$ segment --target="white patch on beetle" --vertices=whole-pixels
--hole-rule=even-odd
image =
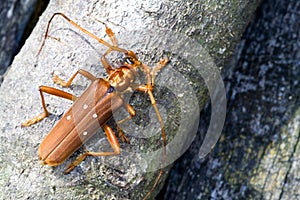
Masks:
[[[83,109],[87,109],[88,107],[87,103],[86,105],[85,103],[83,106]]]
[[[84,131],[83,134],[85,136],[88,134],[87,131]]]
[[[71,119],[71,115],[68,115],[66,119],[69,120]]]
[[[97,113],[93,114],[93,118],[96,119],[97,118],[97,114],[95,114]]]

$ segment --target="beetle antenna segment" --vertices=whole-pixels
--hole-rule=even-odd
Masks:
[[[40,53],[45,44],[46,39],[47,39],[51,22],[56,15],[60,15],[61,16],[65,19],[72,25],[76,28],[80,30],[92,38],[96,40],[100,43],[106,46],[110,49],[114,51],[117,51],[125,53],[128,52],[124,49],[120,48],[116,45],[115,46],[116,41],[112,40],[114,44],[115,45],[112,45],[102,39],[98,37],[94,34],[84,28],[80,26],[65,15],[66,14],[60,13],[54,13],[50,19],[47,26],[45,35],[43,39],[42,43],[36,56],[39,56]],[[107,32],[112,32],[110,28],[109,30],[107,29],[106,28],[106,32],[109,36],[111,35]],[[107,28],[107,26],[105,27]]]

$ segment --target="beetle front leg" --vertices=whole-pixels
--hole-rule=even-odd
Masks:
[[[107,35],[108,35],[114,46],[118,47],[117,40],[114,33],[111,28],[109,28],[106,24],[102,22],[105,26],[106,30],[105,31]]]
[[[155,78],[156,74],[163,68],[168,64],[169,60],[170,59],[161,59],[151,71],[149,67],[150,66],[144,65],[146,64],[141,64],[141,66],[143,70],[146,75],[147,83],[147,85],[151,85],[154,86]]]
[[[154,85],[155,77],[158,72],[168,64],[169,60],[170,59],[161,59],[156,65],[154,69],[151,71],[151,76],[152,78],[151,83],[153,87]]]
[[[53,79],[52,77],[53,82],[57,84],[62,86],[63,87],[70,87],[70,86],[74,79],[78,74],[80,74],[92,81],[96,80],[97,78],[93,75],[87,71],[83,70],[84,69],[79,69],[76,73],[72,75],[72,77],[67,81],[68,82],[64,81],[55,74],[53,74]]]
[[[111,156],[120,154],[120,146],[116,136],[112,128],[107,125],[104,125],[103,128],[104,131],[111,146],[113,150],[112,152],[89,152],[91,151],[86,152],[78,157],[78,158],[69,165],[65,171],[65,174],[69,173],[71,171],[78,165],[88,156]]]
[[[39,89],[41,97],[42,104],[44,111],[44,113],[40,114],[37,116],[29,120],[28,120],[21,125],[22,127],[27,126],[31,126],[31,125],[36,123],[42,120],[48,116],[49,115],[49,111],[47,109],[43,93],[45,92],[46,93],[70,100],[74,101],[78,98],[76,96],[61,90],[56,89],[51,87],[45,86],[40,86]]]

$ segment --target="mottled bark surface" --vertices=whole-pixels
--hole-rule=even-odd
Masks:
[[[227,118],[221,139],[214,150],[206,159],[201,160],[196,156],[200,145],[197,139],[186,154],[176,163],[170,174],[164,193],[164,199],[263,199],[300,199],[300,177],[299,164],[300,154],[299,150],[300,122],[299,96],[300,92],[299,80],[300,74],[299,58],[300,24],[300,2],[296,0],[287,1],[275,0],[277,1],[265,0],[257,12],[255,17],[243,37],[235,53],[234,59],[224,74],[224,79],[227,86],[228,102]]]
[[[165,82],[178,83],[165,89],[155,91],[156,100],[162,108],[163,118],[167,118],[165,123],[169,143],[174,138],[179,128],[178,122],[187,121],[183,131],[188,132],[195,124],[195,120],[189,114],[199,115],[196,108],[178,106],[180,100],[185,99],[185,105],[192,105],[196,102],[200,110],[209,97],[203,78],[214,82],[214,76],[210,76],[210,68],[202,69],[206,77],[201,77],[193,67],[190,60],[185,57],[191,56],[198,57],[203,63],[215,61],[218,68],[223,68],[228,60],[247,25],[259,1],[227,1],[217,2],[203,0],[196,2],[168,1],[164,2],[158,1],[91,1],[87,2],[77,1],[52,1],[31,35],[14,61],[10,70],[5,77],[0,92],[0,103],[1,140],[3,144],[0,149],[0,182],[3,198],[50,199],[142,199],[153,184],[158,172],[141,173],[137,161],[146,161],[138,157],[123,157],[119,161],[117,157],[112,159],[116,165],[120,162],[127,165],[121,165],[110,168],[101,158],[89,158],[78,167],[69,175],[62,174],[67,165],[85,148],[81,149],[65,163],[58,167],[41,166],[38,161],[37,150],[40,142],[70,104],[72,103],[47,95],[46,100],[49,109],[53,115],[32,127],[21,129],[20,124],[26,120],[42,112],[38,90],[38,85],[46,85],[60,88],[51,81],[51,72],[57,72],[65,79],[69,78],[77,69],[82,68],[100,77],[107,76],[99,61],[105,50],[104,46],[91,39],[59,17],[55,18],[50,28],[50,35],[43,50],[40,55],[36,57],[48,21],[54,12],[62,12],[84,27],[106,40],[103,24],[97,22],[94,18],[106,22],[114,31],[120,44],[126,48],[134,50],[143,61],[153,67],[161,57],[168,57],[171,61],[170,65],[174,69],[187,77],[188,82],[178,82],[178,77],[174,77],[167,73],[158,76],[159,85]],[[138,133],[129,134],[131,145],[121,144],[123,152],[138,151],[147,153],[162,146],[160,133],[149,139],[138,138]],[[137,110],[137,118],[133,121],[146,127],[150,123],[150,117],[144,111],[149,108],[149,100],[133,94],[132,104]],[[68,92],[79,95],[88,84],[85,78],[77,77],[72,88],[65,88]],[[182,47],[181,36],[174,40],[178,35],[195,40],[195,44],[201,46],[210,56],[194,50],[191,44]],[[160,161],[160,156],[146,158],[147,163],[141,170],[148,170]],[[109,147],[105,139],[96,138],[86,148],[93,148],[94,143],[100,143],[101,148]],[[182,136],[181,143],[187,143],[194,137]],[[196,99],[189,98],[188,89],[192,88],[191,93],[196,94]],[[163,184],[151,195],[153,199]],[[167,175],[166,170],[161,181],[163,183]],[[180,87],[180,95],[173,92]],[[168,152],[168,158],[173,156],[172,152]],[[185,117],[179,117],[183,112]],[[157,126],[150,127],[155,130]]]
[[[33,24],[36,19],[36,14],[39,14],[45,4],[46,1],[42,2],[36,0],[22,1],[2,0],[0,7],[1,12],[0,15],[0,28],[1,26],[0,35],[0,85],[2,82],[2,77],[5,72],[7,68],[12,62],[13,58],[21,47],[24,37],[28,37],[28,34],[31,32],[32,28],[30,25],[28,25],[29,20],[32,20]],[[37,5],[35,4],[40,3]]]

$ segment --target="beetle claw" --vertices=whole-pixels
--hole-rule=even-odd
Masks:
[[[122,142],[126,142],[126,143],[130,144],[130,140],[126,137],[123,131],[120,126],[117,126],[118,137],[119,136],[121,138]]]

